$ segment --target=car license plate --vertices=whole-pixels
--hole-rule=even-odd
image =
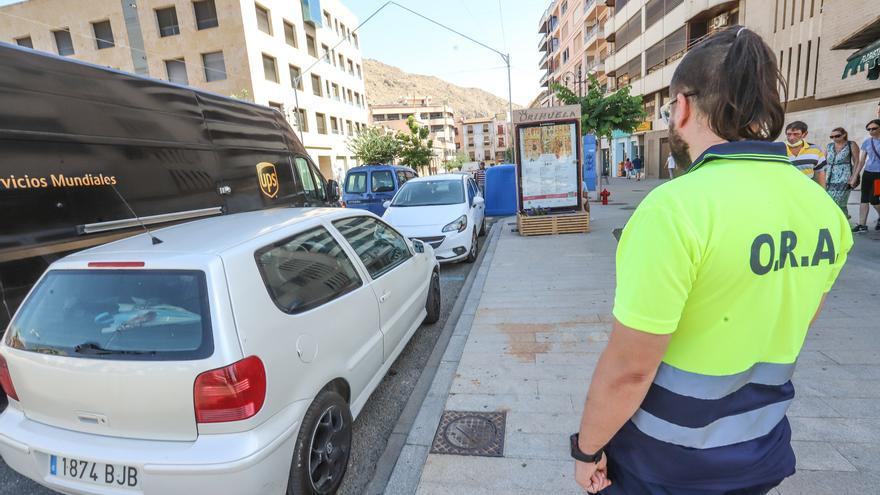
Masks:
[[[51,455],[49,469],[50,475],[63,479],[81,481],[104,486],[122,487],[135,489],[139,488],[139,472],[136,467],[114,464],[108,464],[59,456]]]

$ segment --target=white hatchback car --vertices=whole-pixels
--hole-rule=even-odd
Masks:
[[[432,246],[439,262],[467,261],[472,262],[476,260],[478,252],[478,235],[485,235],[485,207],[484,200],[474,180],[466,174],[454,173],[412,179],[401,188],[390,202],[386,202],[386,209],[383,218],[410,239],[418,239]]]
[[[0,454],[11,468],[48,487],[69,494],[332,494],[338,489],[345,472],[351,447],[352,421],[422,321],[437,321],[440,309],[439,267],[431,248],[418,241],[410,242],[378,218],[360,209],[275,209],[205,219],[160,230],[153,234],[163,242],[154,246],[145,234],[71,255],[51,265],[15,315],[0,346],[0,380],[12,399],[0,418]]]

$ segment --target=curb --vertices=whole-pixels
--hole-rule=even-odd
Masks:
[[[499,237],[509,218],[503,217],[493,225],[483,249],[468,276],[434,348],[387,442],[372,478],[363,491],[364,495],[399,494],[412,494],[416,491],[432,440],[442,412],[479,303],[471,297],[474,292],[481,294]]]

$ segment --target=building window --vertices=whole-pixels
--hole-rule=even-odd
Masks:
[[[561,15],[565,15],[568,9],[568,5],[567,1],[565,1],[562,3],[561,10]]]
[[[360,106],[361,103],[360,94],[356,92],[354,94],[356,106]]]
[[[29,48],[33,49],[33,46],[32,39],[29,35],[24,37],[18,38],[15,40],[17,45],[20,46]]]
[[[330,15],[327,11],[324,11],[323,14],[325,22],[325,24],[328,29],[332,29],[332,19]]]
[[[102,49],[111,48],[115,46],[112,28],[109,20],[92,23],[92,27],[98,50]]]
[[[269,101],[268,104],[270,107],[278,111],[284,116],[286,121],[286,116],[284,111],[283,104],[275,102]]]
[[[633,16],[627,21],[616,31],[615,38],[615,48],[618,51],[626,45],[636,39],[642,32],[642,21],[640,13]]]
[[[331,130],[333,134],[339,134],[339,126],[338,119],[335,117],[330,117],[330,120]]]
[[[348,103],[353,104],[354,102],[353,96],[353,92],[349,89],[348,91],[347,89],[347,99]]]
[[[167,60],[165,62],[167,76],[169,81],[177,84],[188,85],[188,80],[186,67],[184,58]]]
[[[353,33],[352,36],[354,43],[355,47],[358,48],[359,48],[359,39],[357,33]]]
[[[336,65],[335,64],[335,59],[331,56],[330,51],[328,46],[324,44],[321,45],[322,51],[322,58],[328,63]]]
[[[263,53],[262,58],[264,70],[264,76],[266,80],[278,83],[279,81],[276,62],[275,58],[267,55]]]
[[[303,86],[301,72],[300,68],[289,64],[289,71],[291,86],[299,90],[303,90]]]
[[[339,66],[340,70],[345,70],[345,59],[343,55],[341,54],[339,54]]]
[[[348,64],[348,70],[349,74],[353,75],[355,74],[354,69],[354,65],[352,61],[352,60],[349,59],[347,62]]]
[[[334,83],[333,85],[332,83],[332,90],[333,98],[338,101],[340,100],[340,89],[338,85]]]
[[[317,50],[316,42],[315,37],[309,34],[306,34],[307,48],[309,55],[316,58],[318,57]]]
[[[180,34],[179,25],[175,7],[171,7],[155,10],[159,31],[160,37],[166,37]]]
[[[224,57],[222,51],[216,52],[202,54],[202,60],[204,68],[206,82],[218,81],[227,79]]]
[[[75,53],[69,28],[66,28],[61,30],[53,31],[53,35],[55,40],[57,50],[59,55],[65,56],[72,55]]]
[[[356,65],[357,77],[360,79],[362,79],[362,75],[360,63]]]
[[[293,47],[298,47],[296,33],[294,25],[284,20],[284,26],[285,40],[287,44]]]
[[[193,3],[197,29],[201,30],[219,26],[217,13],[214,0],[201,0],[199,1],[194,1]]]
[[[297,119],[296,125],[304,132],[309,132],[306,110],[301,108],[296,111]]]
[[[326,118],[325,114],[321,113],[316,113],[317,129],[317,133],[327,135],[327,129]]]
[[[468,153],[470,161],[475,161],[475,152],[472,151]]]
[[[311,83],[313,90],[313,94],[316,96],[323,96],[323,90],[320,76],[313,74],[311,76]]]
[[[562,62],[565,63],[569,60],[569,49],[567,48],[563,51],[562,58]]]
[[[346,126],[348,135],[353,135],[353,125],[352,121],[348,120],[347,122],[346,120]]]
[[[259,5],[255,4],[255,9],[256,13],[257,23],[259,30],[265,33],[270,35],[272,34],[270,14],[269,10]]]

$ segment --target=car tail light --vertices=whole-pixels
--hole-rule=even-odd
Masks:
[[[141,261],[119,261],[115,262],[89,262],[88,265],[89,268],[141,268],[145,266],[145,262]]]
[[[226,367],[204,372],[196,378],[194,386],[194,401],[197,423],[212,423],[238,421],[250,418],[257,414],[264,403],[266,392],[266,375],[264,365],[258,357],[251,356]]]
[[[17,401],[19,400],[11,378],[11,377],[6,360],[0,355],[0,386],[8,396]]]

